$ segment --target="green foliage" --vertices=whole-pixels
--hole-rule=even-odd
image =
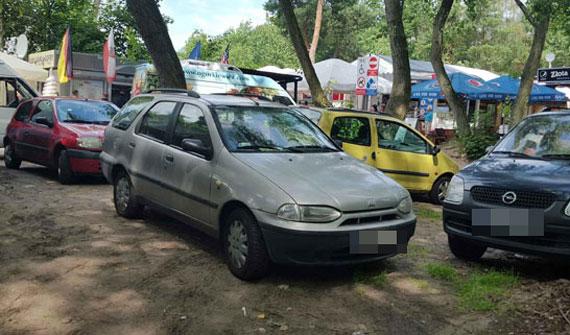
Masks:
[[[438,211],[436,211],[423,207],[418,207],[414,209],[414,214],[419,218],[428,220],[433,221],[431,220],[437,221],[441,221],[442,219],[442,213]]]
[[[201,31],[195,31],[187,41],[183,49],[179,56],[186,59],[198,41],[201,41],[201,52],[203,60],[218,62],[227,45],[230,45],[230,63],[239,67],[256,69],[268,65],[272,65],[280,67],[299,68],[299,63],[292,45],[288,38],[284,36],[276,26],[271,24],[265,24],[253,28],[250,22],[243,22],[235,29],[231,29],[219,36],[210,36]]]
[[[498,138],[495,133],[494,118],[495,117],[494,113],[480,111],[478,120],[471,120],[475,125],[472,130],[472,134],[466,135],[459,138],[463,152],[469,160],[475,160],[485,155],[486,148],[493,145],[497,142]],[[508,105],[506,108],[510,108]]]
[[[380,272],[372,271],[374,272],[355,271],[353,278],[354,284],[362,284],[375,286],[380,288],[385,286],[387,282],[387,277],[385,271]]]
[[[435,263],[430,263],[426,265],[426,269],[429,275],[434,278],[439,279],[446,281],[452,281],[457,277],[457,273],[455,269],[450,265]]]
[[[460,306],[467,309],[478,311],[494,310],[497,306],[497,299],[507,296],[510,288],[517,284],[518,280],[513,271],[497,271],[492,269],[485,273],[477,272],[472,272],[468,280],[457,281],[457,290],[456,294],[460,301]]]

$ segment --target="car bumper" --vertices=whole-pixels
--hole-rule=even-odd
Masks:
[[[567,203],[563,201],[558,201],[545,211],[544,220],[544,236],[526,236],[508,237],[474,236],[472,233],[472,210],[479,208],[488,208],[492,207],[474,202],[470,196],[469,192],[465,192],[464,202],[460,205],[452,205],[445,203],[443,210],[443,226],[446,233],[464,238],[484,246],[516,252],[545,256],[553,256],[570,257],[570,219],[561,218],[562,209]]]
[[[297,230],[284,229],[270,224],[260,223],[261,229],[270,258],[275,263],[301,265],[344,265],[371,262],[391,257],[406,251],[408,242],[415,232],[416,218],[395,224],[383,223],[381,227],[371,227],[334,232],[328,232],[313,231],[305,232]],[[398,237],[398,244],[388,248],[380,247],[377,253],[355,253],[351,251],[351,234],[357,234],[361,232],[369,232],[374,235],[376,231],[397,231]]]
[[[72,149],[68,149],[68,153],[71,166],[73,172],[77,174],[88,174],[99,175],[102,173],[99,158],[100,152],[96,151],[78,150]]]

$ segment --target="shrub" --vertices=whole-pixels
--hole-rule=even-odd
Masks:
[[[480,133],[476,133],[472,135],[460,138],[462,146],[462,150],[466,155],[469,160],[475,160],[485,155],[485,151],[487,147],[494,145],[497,141],[497,137],[484,132]]]

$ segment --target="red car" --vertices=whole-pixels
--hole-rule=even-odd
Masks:
[[[101,175],[99,159],[105,127],[119,109],[111,102],[64,97],[38,97],[22,102],[18,107],[6,130],[6,136],[3,140],[5,149],[4,160],[7,168],[15,169],[19,168],[22,161],[27,161],[46,166],[57,171],[59,181],[63,184],[72,183],[77,175]]]

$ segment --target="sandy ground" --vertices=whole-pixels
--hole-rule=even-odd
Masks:
[[[216,241],[182,224],[148,210],[143,220],[129,221],[117,216],[112,203],[112,187],[99,179],[83,179],[77,185],[63,186],[44,168],[25,163],[18,172],[0,167],[0,334],[255,334],[259,333],[328,334],[570,334],[570,327],[559,313],[570,300],[569,264],[537,259],[520,259],[501,252],[489,252],[479,267],[513,267],[524,284],[512,298],[516,305],[505,312],[474,312],[459,308],[453,288],[429,277],[424,267],[427,262],[446,262],[466,272],[475,265],[456,260],[448,250],[445,235],[438,220],[420,219],[408,254],[363,267],[302,268],[275,266],[267,277],[255,283],[242,282],[231,275],[225,265]],[[388,272],[385,286],[380,287],[355,283],[355,273]],[[442,209],[419,201],[415,207],[438,211]],[[428,288],[418,286],[418,281],[427,281]]]

